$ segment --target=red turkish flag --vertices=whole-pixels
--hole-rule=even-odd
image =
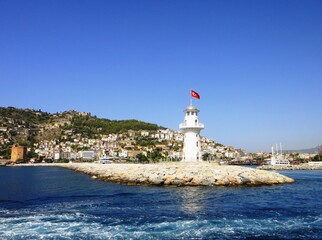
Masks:
[[[200,95],[196,92],[193,90],[191,90],[191,96],[195,98],[200,99]]]

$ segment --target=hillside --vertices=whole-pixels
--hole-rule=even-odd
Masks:
[[[6,159],[10,158],[11,147],[15,144],[28,147],[28,154],[27,159],[49,159],[62,160],[97,159],[103,156],[107,156],[128,161],[152,162],[165,161],[176,161],[180,160],[183,147],[184,134],[178,131],[164,128],[155,124],[145,122],[132,119],[130,120],[112,120],[100,118],[85,112],[67,111],[53,114],[31,109],[19,109],[11,107],[6,108],[0,107],[0,158]],[[232,147],[226,146],[201,136],[200,142],[203,153],[203,159],[207,160],[222,159],[232,159],[238,157],[243,152]]]
[[[285,153],[303,153],[314,154],[320,151],[319,148],[320,147],[317,147],[308,149],[292,150],[284,150]]]
[[[0,107],[0,151],[9,151],[9,146],[16,144],[24,145],[30,147],[36,142],[48,140],[61,139],[63,135],[67,132],[80,135],[87,138],[95,138],[99,135],[114,134],[124,133],[130,130],[136,131],[140,131],[144,130],[149,131],[156,131],[164,128],[154,124],[136,120],[111,120],[102,118],[98,118],[88,113],[73,111],[74,110],[53,114],[31,109],[20,109],[12,107]]]

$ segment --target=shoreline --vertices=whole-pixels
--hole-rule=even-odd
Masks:
[[[50,163],[28,164],[23,164],[13,165],[14,167],[39,166],[50,166],[61,167],[69,169],[92,176],[92,178],[109,182],[120,183],[130,185],[149,185],[166,186],[170,185],[179,186],[237,186],[242,185],[255,186],[288,183],[293,183],[295,180],[275,172],[256,169],[244,167],[227,165],[223,166],[213,163],[204,162],[192,163],[182,163],[177,163],[138,164],[108,164],[86,163]]]
[[[316,164],[312,164],[304,163],[297,165],[264,165],[257,167],[257,169],[264,170],[322,170],[322,161],[320,165],[320,163]]]

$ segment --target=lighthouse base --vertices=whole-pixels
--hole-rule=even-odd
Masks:
[[[201,162],[203,161],[201,157],[200,156],[196,157],[192,156],[185,156],[187,157],[183,157],[181,161],[182,162]]]

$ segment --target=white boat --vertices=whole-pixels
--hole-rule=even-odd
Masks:
[[[107,156],[104,156],[100,158],[99,163],[104,164],[109,164],[113,163],[112,159],[111,158]]]
[[[268,165],[290,165],[290,164],[289,160],[286,159],[282,157],[275,158],[277,157],[273,156],[272,155],[271,160],[270,158],[267,162]]]
[[[282,151],[282,147],[280,143],[280,154],[278,153],[278,149],[276,144],[276,153],[274,153],[274,148],[272,145],[272,155],[270,159],[268,161],[267,159],[267,164],[270,165],[290,165],[290,164],[289,160],[285,159],[283,156]]]

